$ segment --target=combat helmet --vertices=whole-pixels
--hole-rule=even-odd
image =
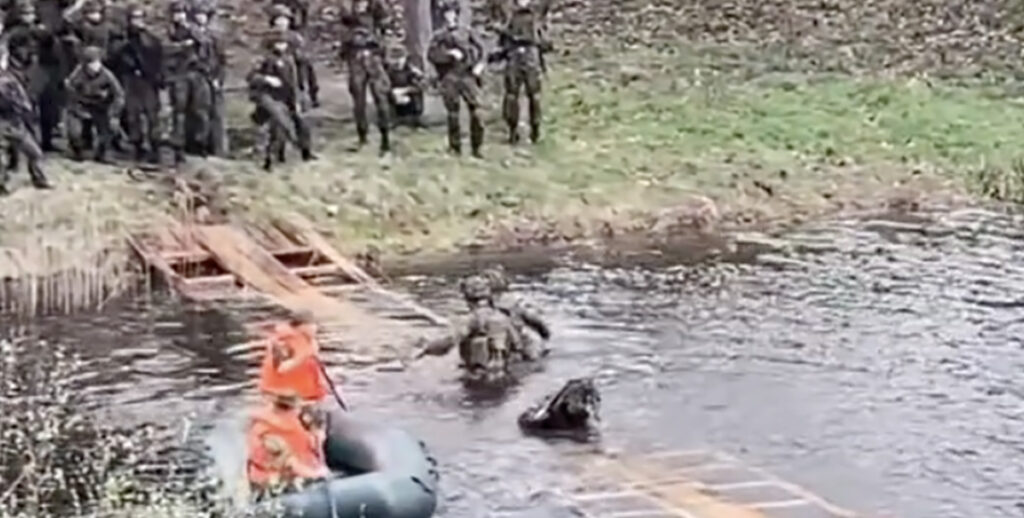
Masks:
[[[276,3],[269,7],[268,11],[269,19],[271,23],[277,18],[284,17],[294,22],[294,15],[291,9],[287,5]]]
[[[479,275],[473,275],[460,282],[460,289],[465,299],[470,302],[477,302],[491,298],[492,292],[489,281],[484,277]]]
[[[104,50],[97,46],[93,45],[89,45],[84,48],[82,52],[82,56],[83,62],[91,62],[103,59]]]
[[[98,13],[102,14],[104,11],[104,7],[100,1],[94,0],[86,2],[82,9],[82,13],[85,15]]]
[[[440,0],[437,7],[438,13],[442,14],[449,11],[453,11],[458,15],[461,11],[461,6],[459,0]]]
[[[182,13],[186,13],[189,11],[189,7],[188,3],[182,0],[176,0],[169,3],[167,8],[169,14]]]

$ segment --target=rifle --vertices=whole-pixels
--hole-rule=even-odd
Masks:
[[[536,47],[538,51],[538,58],[541,69],[545,74],[547,71],[545,53],[554,49],[550,42],[537,42],[531,39],[519,37],[510,33],[507,29],[498,29],[499,39],[499,49],[491,53],[488,57],[488,63],[495,63],[508,60],[510,51],[517,48],[526,47]]]

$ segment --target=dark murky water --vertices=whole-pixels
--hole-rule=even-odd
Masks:
[[[604,395],[605,445],[628,449],[709,447],[724,450],[814,490],[841,505],[870,514],[911,518],[1018,517],[1024,515],[1024,390],[1017,378],[1024,367],[1024,232],[1021,218],[965,210],[913,224],[880,220],[831,222],[788,234],[750,263],[630,269],[563,267],[517,280],[515,292],[544,307],[556,326],[556,349],[541,373],[532,374],[500,400],[470,399],[455,380],[454,358],[425,360],[402,374],[332,368],[348,377],[344,389],[352,406],[404,426],[425,439],[442,463],[446,498],[442,515],[453,517],[559,515],[552,489],[569,476],[559,452],[579,447],[522,437],[515,425],[516,414],[572,376],[598,374]],[[117,403],[119,419],[173,421],[194,413],[202,421],[239,408],[248,400],[255,359],[230,348],[246,338],[238,325],[223,314],[188,312],[169,302],[140,301],[102,315],[45,323],[44,334],[73,342],[92,359],[90,386],[97,399]],[[440,306],[460,308],[442,279],[409,279],[416,292]]]

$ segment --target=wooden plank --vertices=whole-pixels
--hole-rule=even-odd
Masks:
[[[372,277],[335,249],[321,236],[314,230],[311,222],[297,213],[291,212],[284,219],[276,221],[292,231],[294,235],[299,236],[307,243],[318,250],[322,255],[335,263],[350,277],[357,282],[366,285],[371,291],[384,296],[406,307],[435,324],[446,326],[451,324],[448,320],[425,307],[405,297],[384,288]]]
[[[357,323],[374,322],[375,318],[355,306],[324,295],[289,270],[266,251],[256,245],[250,238],[226,225],[197,226],[194,232],[204,248],[214,255],[219,264],[244,282],[275,300],[280,304],[292,310],[309,310],[320,319],[339,319]]]
[[[163,275],[167,283],[175,290],[183,291],[184,286],[182,282],[182,277],[176,272],[161,258],[151,253],[132,235],[128,234],[126,237],[130,245],[143,260],[147,265],[155,269]]]

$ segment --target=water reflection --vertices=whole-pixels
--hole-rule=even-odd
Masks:
[[[1022,346],[1024,290],[1024,229],[1020,216],[974,211],[911,218],[828,222],[784,235],[739,244],[745,255],[759,249],[754,261],[696,266],[663,265],[634,268],[570,266],[515,279],[513,290],[545,308],[554,321],[554,350],[543,368],[504,392],[485,396],[462,389],[453,357],[424,359],[400,373],[353,369],[332,361],[332,374],[345,376],[344,396],[357,411],[404,426],[425,439],[441,462],[445,495],[443,516],[566,516],[556,489],[573,480],[564,455],[590,447],[524,437],[516,427],[516,415],[572,377],[595,375],[603,391],[604,448],[632,449],[713,447],[764,466],[847,506],[867,513],[927,518],[1020,517],[1024,474],[1024,408],[1015,378],[1024,366]],[[194,413],[207,423],[220,422],[247,405],[257,361],[235,319],[220,312],[185,310],[170,300],[152,298],[125,304],[102,315],[45,321],[41,333],[75,343],[89,357],[88,390],[96,400],[115,405],[120,419],[166,421]],[[442,278],[411,279],[411,287],[437,311],[462,311],[453,284]]]

